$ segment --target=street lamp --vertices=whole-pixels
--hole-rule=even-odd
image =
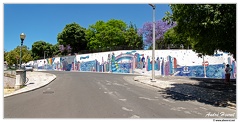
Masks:
[[[21,41],[20,52],[20,65],[19,69],[21,69],[22,59],[22,48],[23,42],[26,36],[24,33],[21,33],[20,36]]]
[[[155,66],[154,68],[155,62],[155,10],[156,6],[153,4],[149,4],[153,9],[153,41],[152,56],[152,77],[151,81],[153,82],[157,81],[155,79]]]
[[[45,63],[45,52],[49,52],[48,51],[49,50],[44,51],[44,68],[46,68]]]
[[[19,56],[20,61],[20,65],[18,70],[16,70],[16,79],[15,86],[15,90],[20,89],[24,84],[25,82],[26,84],[26,73],[25,69],[22,69],[21,66],[22,62],[21,64],[22,60],[21,62],[22,58],[22,48],[23,42],[26,36],[24,33],[21,33],[20,36],[21,41],[20,52],[20,58]]]
[[[48,52],[48,50],[47,50],[45,51],[44,52],[44,61],[45,59],[45,52]]]

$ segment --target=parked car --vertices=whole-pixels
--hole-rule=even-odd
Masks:
[[[26,71],[31,71],[32,72],[33,71],[33,67],[29,65],[26,65],[25,68]]]

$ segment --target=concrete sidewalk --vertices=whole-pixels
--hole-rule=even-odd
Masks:
[[[27,82],[24,87],[9,94],[4,95],[4,97],[7,97],[18,94],[23,93],[37,89],[46,85],[53,81],[56,77],[55,75],[49,73],[39,72],[27,72],[26,75],[27,78]]]
[[[185,101],[188,100],[195,100],[206,104],[210,104],[215,106],[228,107],[234,109],[236,109],[236,86],[235,84],[227,85],[222,82],[220,82],[216,79],[214,83],[214,79],[203,79],[205,80],[197,79],[192,79],[187,77],[167,76],[164,77],[160,76],[156,76],[156,82],[151,82],[151,76],[145,76],[147,75],[143,76],[140,76],[134,77],[134,81],[135,81],[148,85],[162,89],[159,92],[167,97],[172,99]]]

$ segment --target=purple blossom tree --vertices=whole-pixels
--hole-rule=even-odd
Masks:
[[[70,45],[68,44],[66,47],[67,52],[71,52],[72,49]]]
[[[59,45],[59,50],[62,52],[64,52],[65,48],[64,45]]]
[[[64,45],[59,45],[59,49],[62,53],[67,52],[69,52],[67,53],[71,52],[72,49],[70,45],[68,43],[68,46],[67,44],[65,48]]]
[[[138,30],[138,34],[143,37],[144,44],[147,46],[148,46],[152,45],[153,39],[153,23],[151,22],[146,22],[145,24],[144,22],[143,28],[139,28]],[[165,22],[161,20],[157,21],[156,20],[155,31],[156,41],[161,39],[162,38],[163,38],[164,33],[168,31],[171,28],[177,25],[175,24],[177,23],[169,24],[167,23],[169,22]]]

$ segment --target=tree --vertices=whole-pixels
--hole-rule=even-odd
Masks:
[[[171,48],[175,48],[177,49],[181,48],[181,44],[184,48],[190,49],[192,47],[191,43],[190,38],[185,36],[181,34],[176,34],[176,31],[175,33],[174,28],[172,28],[168,30],[164,35],[164,39],[165,41],[163,42],[168,42],[166,43],[171,45],[167,45]]]
[[[33,60],[31,49],[30,51],[29,48],[26,46],[22,46],[22,63],[26,63]],[[20,47],[16,49],[19,50],[19,55],[20,53]]]
[[[59,49],[59,43],[58,43],[52,46],[52,56],[61,56],[61,51]]]
[[[12,66],[14,64],[19,64],[18,58],[20,54],[17,54],[17,52],[13,50],[9,52],[8,53],[6,57],[6,60],[9,66]]]
[[[20,56],[20,46],[18,46],[13,50],[12,50],[9,52],[8,53],[6,57],[6,61],[8,62],[9,66],[13,65],[14,64],[19,64]],[[33,60],[32,56],[31,55],[31,51],[27,48],[28,47],[23,45],[22,48],[22,59],[21,57],[22,61],[20,62],[25,63],[26,63]]]
[[[86,37],[88,41],[88,48],[92,50],[99,50],[103,51],[110,50],[132,49],[142,49],[142,40],[141,36],[138,35],[138,32],[136,26],[131,23],[130,24],[129,26],[124,22],[122,20],[118,20],[112,19],[106,22],[102,21],[98,21],[94,24],[89,26],[89,27],[86,32]]]
[[[45,58],[44,57],[44,52],[45,50],[45,55],[52,56],[54,51],[56,50],[53,49],[53,45],[44,41],[40,40],[41,41],[37,41],[33,43],[32,48],[32,55],[34,58],[34,60],[41,59]]]
[[[157,21],[156,20],[155,31],[155,36],[157,37],[155,37],[157,45],[156,43],[156,49],[158,49],[162,48],[162,41],[164,41],[163,36],[166,31],[175,26],[175,23],[171,24],[168,24],[168,22],[165,22],[161,20]],[[153,27],[152,22],[146,22],[145,24],[144,22],[143,28],[140,28],[139,30],[139,34],[143,36],[144,40],[143,39],[145,47],[148,47],[152,45],[153,37]]]
[[[7,56],[9,52],[8,52],[4,50],[4,61],[6,61],[6,56]]]
[[[118,20],[112,19],[106,22],[102,21],[98,21],[94,24],[89,26],[88,30],[87,28],[86,36],[88,40],[88,48],[91,49],[96,50],[100,48],[102,48],[103,52],[105,50],[111,49],[109,50],[115,50],[116,47],[124,45],[124,33],[127,27],[127,24],[121,20]]]
[[[143,40],[142,35],[140,35],[138,34],[138,30],[135,24],[134,26],[131,22],[130,24],[127,28],[124,34],[124,43],[125,49],[143,49]]]
[[[186,38],[190,38],[193,49],[197,52],[206,55],[212,55],[215,50],[220,50],[232,53],[236,57],[236,4],[172,4],[170,6],[172,10],[172,15],[168,12],[165,18],[162,19],[169,21],[169,23],[175,21],[177,22],[177,26],[173,28],[177,35],[181,34],[185,36]]]
[[[59,45],[63,45],[65,48],[68,44],[71,48],[71,52],[72,54],[80,52],[82,50],[86,50],[87,48],[87,42],[85,37],[85,33],[86,29],[82,27],[78,24],[74,22],[75,23],[67,24],[65,27],[62,32],[57,35],[57,38]]]
[[[33,60],[33,59],[29,50],[23,55],[22,60],[23,61],[21,62],[26,63]]]
[[[63,45],[59,45],[59,50],[62,55],[66,55],[70,54],[72,49],[70,45],[69,44],[65,46]]]

